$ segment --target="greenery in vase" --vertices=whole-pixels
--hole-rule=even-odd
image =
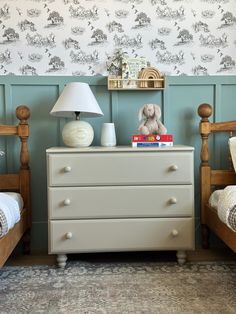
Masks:
[[[127,52],[122,51],[121,49],[117,49],[115,52],[113,57],[108,57],[109,62],[107,62],[107,70],[109,74],[109,75],[120,76],[121,76],[122,72],[122,59],[126,57],[127,57]]]

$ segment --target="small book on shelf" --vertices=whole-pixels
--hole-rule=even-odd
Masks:
[[[146,135],[142,134],[136,134],[132,135],[132,142],[166,142],[172,142],[173,144],[173,135],[171,134],[161,134],[163,135],[155,134],[150,134]]]
[[[142,57],[140,58],[123,58],[122,61],[122,71],[123,87],[136,88],[138,87],[137,81],[139,74],[140,70],[141,70],[146,67],[147,67],[147,62],[146,58]]]

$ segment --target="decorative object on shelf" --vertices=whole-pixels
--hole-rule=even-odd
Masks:
[[[146,58],[123,58],[122,61],[122,78],[126,79],[130,78],[131,79],[137,79],[141,70],[147,67],[147,63]]]
[[[143,69],[142,69],[139,74],[139,79],[143,79],[139,81],[139,87],[142,88],[152,88],[150,87],[157,88],[161,88],[165,86],[163,84],[164,80],[159,80],[163,77],[162,76],[159,70],[153,67],[147,67]]]
[[[123,87],[123,83],[122,85],[123,80],[122,80],[121,76],[117,76],[111,75],[108,77],[108,89],[122,89]]]
[[[107,64],[107,70],[109,74],[109,75],[122,78],[121,77],[122,73],[122,59],[126,57],[127,53],[128,52],[124,52],[120,49],[117,49],[115,52],[113,58],[109,57],[109,59],[111,59]]]
[[[106,147],[115,146],[116,146],[116,136],[115,127],[114,123],[103,123],[101,131],[101,145]]]
[[[139,73],[141,70],[147,66],[147,63],[146,58],[123,58],[122,61],[122,71],[123,87],[131,88],[134,87],[138,87],[136,79],[138,79]]]
[[[161,110],[159,106],[155,104],[144,104],[139,110],[138,117],[139,121],[142,121],[138,129],[141,133],[146,135],[149,134],[166,134],[167,130],[160,120],[161,116]]]
[[[86,147],[90,146],[93,140],[94,136],[94,132],[92,126],[88,122],[79,120],[79,118],[84,117],[91,117],[102,116],[103,114],[88,84],[80,82],[71,82],[66,85],[62,93],[59,97],[56,103],[50,113],[51,114],[58,117],[66,117],[70,118],[75,117],[75,121],[68,122],[64,127],[62,131],[62,135],[63,141],[67,146],[72,147]]]

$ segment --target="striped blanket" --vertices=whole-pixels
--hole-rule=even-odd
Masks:
[[[223,189],[219,195],[218,203],[217,206],[217,210],[219,218],[225,223],[226,223],[229,228],[236,232],[236,186],[228,186],[224,189]]]
[[[23,206],[23,202],[21,196],[17,193],[2,193],[1,191],[0,196],[0,237],[4,236],[20,219],[20,210],[21,210]]]

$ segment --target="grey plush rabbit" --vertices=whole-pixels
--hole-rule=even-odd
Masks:
[[[138,129],[141,133],[146,135],[149,134],[166,134],[167,130],[160,120],[161,114],[161,110],[159,106],[155,104],[145,104],[139,109],[139,113],[138,115],[139,121],[143,120],[142,121]]]

